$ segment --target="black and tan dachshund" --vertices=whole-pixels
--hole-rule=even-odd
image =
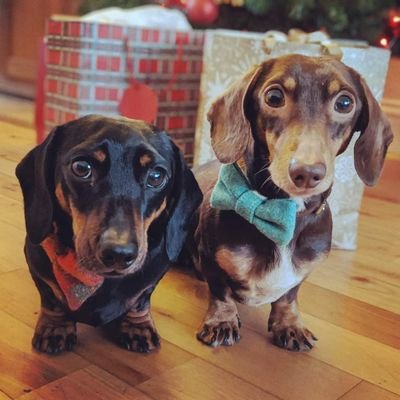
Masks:
[[[315,267],[327,256],[331,246],[332,218],[326,201],[333,183],[335,158],[345,150],[355,132],[362,132],[355,143],[354,156],[356,171],[366,185],[373,185],[379,177],[387,149],[393,136],[388,122],[363,79],[352,69],[330,57],[310,57],[291,55],[264,62],[234,84],[214,102],[208,115],[211,126],[211,142],[217,157],[222,164],[236,163],[234,168],[225,166],[219,181],[236,176],[257,193],[248,196],[248,206],[265,201],[258,195],[265,196],[267,200],[288,199],[295,203],[292,237],[286,244],[278,243],[242,217],[250,210],[244,210],[239,198],[233,207],[210,207],[210,196],[216,196],[215,186],[221,165],[215,162],[200,168],[195,174],[204,194],[193,249],[197,266],[207,280],[210,292],[210,305],[198,335],[199,340],[211,346],[232,345],[239,340],[240,322],[236,302],[252,305],[272,304],[268,325],[276,345],[291,350],[307,350],[313,347],[316,338],[303,324],[297,307],[297,292],[301,284]],[[274,230],[279,224],[279,220],[270,224]],[[239,195],[245,192],[239,188]]]
[[[140,121],[92,116],[87,116],[55,128],[44,142],[30,151],[17,167],[16,171],[23,193],[27,234],[25,252],[31,275],[40,293],[41,310],[33,338],[33,346],[39,351],[54,353],[72,349],[77,340],[76,321],[98,326],[113,321],[117,322],[117,338],[121,346],[131,351],[148,352],[159,346],[159,338],[150,313],[150,296],[171,262],[176,260],[185,241],[189,221],[201,201],[201,192],[181,153],[166,133]]]

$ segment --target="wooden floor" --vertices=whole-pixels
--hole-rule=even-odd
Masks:
[[[79,343],[74,352],[55,357],[39,354],[32,350],[30,343],[39,307],[39,297],[28,273],[22,250],[24,237],[21,196],[14,174],[15,164],[34,143],[34,131],[25,124],[16,124],[11,112],[0,122],[0,399],[45,400],[149,399],[164,400],[176,399],[257,400],[261,399],[310,400],[400,400],[400,202],[386,195],[388,191],[399,191],[400,178],[398,174],[389,174],[392,184],[374,192],[375,197],[366,197],[362,205],[358,248],[357,252],[333,251],[328,261],[313,273],[301,289],[300,300],[304,318],[310,328],[319,338],[316,348],[308,354],[291,353],[274,347],[266,331],[268,308],[240,308],[243,323],[241,343],[232,348],[210,349],[200,344],[194,337],[207,305],[207,291],[204,284],[177,270],[170,271],[156,290],[153,300],[153,314],[163,340],[161,349],[150,355],[140,355],[122,350],[106,339],[101,330],[79,325]]]

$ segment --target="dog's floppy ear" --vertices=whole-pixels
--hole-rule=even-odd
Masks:
[[[245,100],[250,88],[260,73],[263,67],[259,66],[254,68],[243,77],[232,85],[221,95],[214,101],[207,115],[208,120],[211,125],[211,143],[218,160],[223,163],[232,163],[237,161],[245,152],[252,140],[251,130],[251,126],[245,114]]]
[[[29,240],[34,244],[39,244],[50,232],[53,219],[54,165],[55,156],[56,138],[61,128],[59,127],[52,130],[44,142],[37,146],[26,155],[16,167],[16,175],[19,181],[23,194],[26,229]]]
[[[393,134],[389,122],[383,113],[380,107],[363,78],[356,73],[358,81],[360,85],[360,95],[362,103],[362,108],[355,126],[355,131],[360,131],[360,136],[355,143],[354,154],[355,167],[359,176],[366,185],[373,186],[377,181],[381,172],[388,147],[393,139]]]
[[[202,193],[192,172],[188,167],[179,148],[171,141],[173,149],[175,166],[174,181],[169,200],[169,217],[166,230],[166,248],[168,257],[171,262],[176,261],[182,249],[189,229],[190,221],[202,200]]]

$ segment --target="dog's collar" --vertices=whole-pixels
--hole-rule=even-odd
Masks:
[[[326,209],[327,205],[327,203],[326,199],[324,199],[321,204],[314,212],[314,214],[318,216],[319,215],[323,213]]]
[[[313,196],[310,198],[305,200],[305,207],[304,211],[300,211],[299,214],[301,216],[309,215],[313,215],[318,216],[324,213],[328,206],[328,202],[327,200],[331,192],[331,186],[329,189],[322,193],[318,195]]]
[[[217,183],[213,189],[210,201],[211,207],[222,210],[232,210],[252,224],[262,233],[270,239],[279,245],[285,245],[289,243],[293,237],[296,221],[296,201],[289,199],[269,199],[259,193],[255,190],[252,190],[250,184],[237,164],[228,164],[221,166]]]
[[[57,241],[55,237],[49,236],[40,244],[51,261],[55,278],[64,295],[69,308],[73,311],[77,310],[90,296],[92,296],[103,283],[104,277],[82,268],[78,263],[76,258],[76,254],[73,250],[69,250],[65,253],[59,255]]]

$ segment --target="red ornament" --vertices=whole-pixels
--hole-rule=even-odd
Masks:
[[[148,86],[143,83],[132,81],[129,87],[124,92],[119,108],[120,114],[126,117],[136,119],[143,120],[149,123],[154,123],[158,110],[158,101],[157,94]]]
[[[162,5],[167,8],[172,8],[185,9],[186,7],[186,1],[184,0],[165,0],[161,2]]]
[[[217,5],[214,0],[187,0],[186,4],[186,8],[187,16],[190,22],[194,24],[202,25],[206,25],[211,24],[218,18],[219,13],[219,9]]]

